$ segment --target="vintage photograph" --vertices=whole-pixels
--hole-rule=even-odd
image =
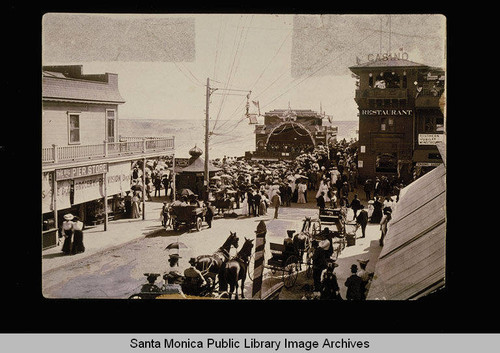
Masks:
[[[246,300],[410,301],[433,297],[446,287],[446,102],[447,20],[443,14],[254,14],[250,13],[176,14],[45,13],[41,23],[42,76],[41,121],[42,194],[41,203],[41,294],[47,299]]]

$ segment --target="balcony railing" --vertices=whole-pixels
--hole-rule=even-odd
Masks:
[[[55,163],[69,161],[78,161],[92,159],[115,157],[131,155],[139,155],[153,152],[162,151],[168,152],[174,150],[174,137],[165,138],[149,137],[145,138],[137,137],[121,137],[119,142],[113,142],[111,143],[105,142],[101,144],[68,146],[58,146],[54,145],[48,148],[42,148],[42,163]]]
[[[399,88],[387,88],[383,89],[377,88],[370,88],[366,89],[360,89],[356,90],[356,94],[355,98],[358,99],[407,99],[407,89]]]

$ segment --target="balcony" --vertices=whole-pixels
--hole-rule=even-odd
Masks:
[[[397,99],[406,100],[408,95],[407,89],[399,88],[387,88],[383,89],[377,88],[369,88],[367,89],[360,89],[356,90],[356,94],[355,97],[356,101],[363,99]]]
[[[119,142],[105,142],[101,144],[65,146],[59,146],[53,145],[52,147],[42,148],[42,165],[46,166],[60,163],[77,162],[112,158],[129,157],[144,157],[165,152],[174,152],[174,137],[163,138],[149,137],[121,137]]]

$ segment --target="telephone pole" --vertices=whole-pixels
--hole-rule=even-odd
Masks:
[[[209,175],[209,169],[208,171],[209,161],[209,115],[210,89],[210,83],[209,78],[207,78],[206,97],[206,106],[205,129],[205,149],[204,172],[204,188],[205,192],[204,201],[208,201],[208,197]]]
[[[206,193],[205,196],[205,201],[208,201],[209,179],[209,139],[210,135],[209,130],[209,113],[210,97],[213,91],[221,90],[226,91],[231,91],[248,92],[247,96],[247,109],[246,114],[248,118],[249,98],[252,91],[238,89],[226,88],[210,88],[210,80],[207,76],[206,93],[205,126],[205,149],[204,172],[204,185]],[[227,95],[239,95],[237,94],[226,94]]]

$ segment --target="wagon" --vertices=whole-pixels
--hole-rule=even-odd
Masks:
[[[187,205],[183,206],[179,205],[175,205],[177,206],[172,206],[171,211],[173,229],[178,230],[181,225],[188,227],[188,229],[195,227],[197,231],[201,230],[202,225],[205,218],[206,208],[193,205]]]
[[[294,286],[297,279],[301,262],[298,255],[296,251],[287,250],[285,245],[277,243],[270,243],[270,249],[272,257],[267,261],[267,266],[263,267],[270,269],[274,273],[280,271],[282,274],[282,279],[285,287],[290,288]]]

